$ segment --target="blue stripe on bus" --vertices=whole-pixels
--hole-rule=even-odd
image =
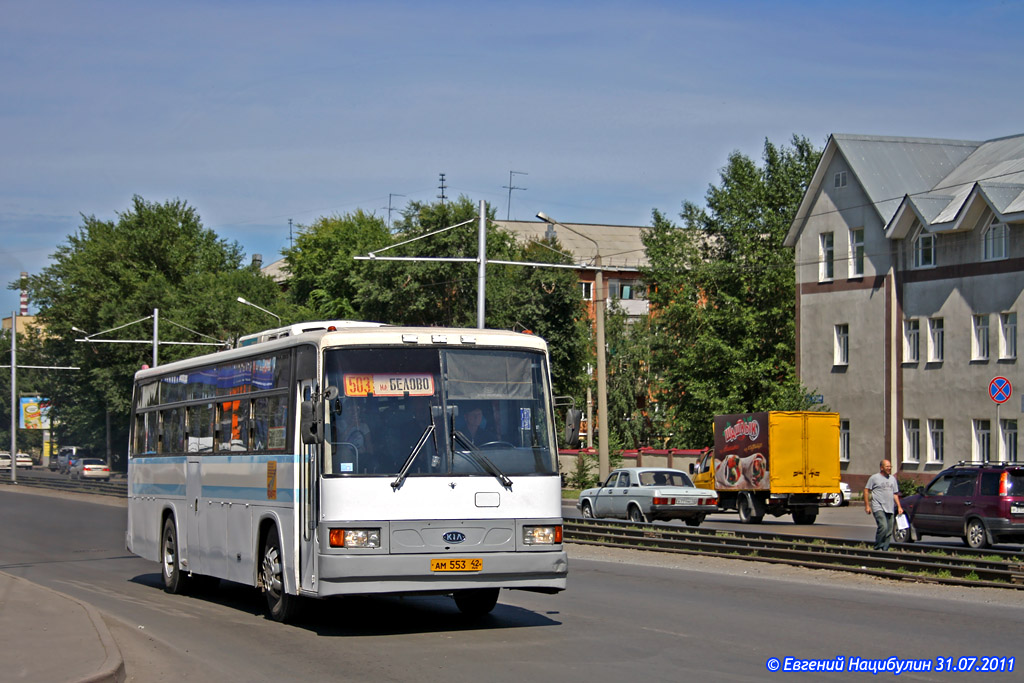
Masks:
[[[185,496],[185,484],[179,484],[137,483],[132,486],[132,495],[164,495]]]
[[[210,498],[221,499],[262,501],[268,500],[266,487],[218,486],[202,486],[201,495],[204,499]],[[294,502],[294,497],[292,489],[277,489],[277,501],[286,502]]]

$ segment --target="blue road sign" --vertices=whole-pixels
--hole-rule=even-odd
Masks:
[[[1009,400],[1012,394],[1012,386],[1009,380],[1002,376],[992,379],[989,385],[989,393],[992,400],[997,404],[1001,404]]]

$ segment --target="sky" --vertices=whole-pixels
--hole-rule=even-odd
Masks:
[[[1024,0],[963,2],[623,1],[418,2],[299,0],[184,0],[169,3],[144,0],[0,0],[0,283],[14,283],[22,272],[39,273],[87,216],[114,221],[136,194],[153,203],[182,199],[197,210],[205,226],[269,264],[300,228],[319,218],[362,210],[384,217],[411,201],[436,202],[443,172],[446,197],[488,201],[500,217],[532,221],[538,210],[567,223],[649,225],[653,208],[676,219],[685,200],[700,204],[732,151],[760,160],[765,140],[784,145],[799,134],[821,148],[832,133],[984,140],[1023,133]],[[0,288],[0,313],[18,309],[18,292]]]

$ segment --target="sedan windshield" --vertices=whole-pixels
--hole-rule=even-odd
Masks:
[[[519,476],[524,475],[551,475],[557,472],[545,355],[535,352],[484,349],[386,348],[332,348],[325,353],[326,386],[337,388],[337,395],[326,408],[326,444],[323,471],[326,476],[376,475],[397,478],[437,475]]]

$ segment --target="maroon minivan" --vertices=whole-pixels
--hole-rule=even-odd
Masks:
[[[965,544],[973,548],[984,548],[991,544],[1007,542],[1024,542],[1024,464],[1012,463],[974,463],[962,462],[939,473],[927,486],[918,488],[917,493],[900,500],[910,523],[910,529],[894,531],[895,542],[910,542],[923,536],[960,536]]]

